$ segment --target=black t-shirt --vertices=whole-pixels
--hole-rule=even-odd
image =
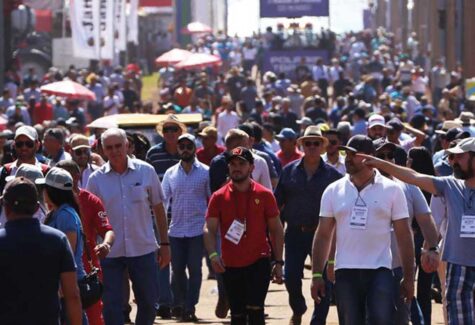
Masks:
[[[0,324],[5,325],[21,325],[25,324],[46,325],[59,324],[59,301],[58,292],[60,281],[60,274],[64,272],[75,272],[76,268],[72,251],[65,234],[53,228],[40,224],[37,219],[23,219],[6,222],[5,229],[0,229]]]

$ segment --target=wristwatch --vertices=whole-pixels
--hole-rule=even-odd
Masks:
[[[275,266],[275,264],[279,265],[284,266],[284,261],[282,260],[274,260],[272,264],[274,264]]]
[[[436,252],[434,253],[439,254],[439,248],[438,246],[434,246],[432,247],[431,247],[427,250],[429,251]]]

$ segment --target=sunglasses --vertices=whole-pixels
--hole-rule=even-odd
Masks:
[[[387,159],[390,160],[394,159],[394,153],[392,152],[389,152],[385,153],[377,153],[376,156],[377,158],[385,160]]]
[[[171,127],[164,127],[163,129],[163,133],[175,133],[179,131],[179,128],[174,126],[169,126]]]
[[[329,144],[333,146],[338,144],[338,141],[336,140],[329,140]]]
[[[20,148],[24,147],[25,146],[30,149],[34,147],[35,143],[32,141],[16,141],[15,143],[15,147]]]
[[[113,150],[115,147],[115,149],[119,149],[122,148],[123,144],[121,143],[116,143],[118,144],[110,145],[105,146],[105,149],[111,151],[109,150]]]
[[[74,150],[74,152],[76,156],[87,155],[90,153],[90,149],[86,148],[81,148]]]
[[[178,147],[179,149],[183,151],[183,150],[187,150],[192,151],[194,149],[194,145],[192,144],[179,144]]]
[[[313,146],[318,147],[322,144],[321,143],[320,141],[305,141],[304,144],[305,147],[309,147]]]

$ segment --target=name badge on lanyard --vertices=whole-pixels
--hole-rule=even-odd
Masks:
[[[475,238],[475,215],[462,215],[461,223],[460,236],[460,237],[465,238]]]
[[[238,220],[234,220],[230,227],[225,235],[225,238],[234,244],[237,245],[240,241],[245,232],[246,228],[246,224]]]
[[[350,228],[355,229],[364,230],[366,229],[368,214],[368,208],[366,204],[361,197],[359,193],[358,192],[358,196],[354,206],[353,206],[350,218]]]

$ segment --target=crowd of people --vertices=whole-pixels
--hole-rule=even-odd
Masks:
[[[159,103],[142,103],[140,69],[136,66],[82,70],[72,67],[64,73],[54,68],[40,78],[31,70],[21,78],[10,69],[0,105],[7,126],[0,134],[1,159],[0,188],[3,192],[0,237],[0,302],[0,318],[7,324],[32,323],[57,324],[95,324],[118,325],[130,321],[130,289],[137,305],[136,325],[152,325],[156,317],[198,323],[203,259],[208,264],[208,279],[216,279],[218,290],[215,317],[226,318],[230,310],[231,324],[265,324],[265,299],[271,281],[285,286],[292,315],[289,324],[301,324],[309,305],[313,306],[311,324],[325,324],[331,303],[336,303],[340,324],[431,324],[431,298],[440,295],[446,324],[474,324],[475,221],[472,201],[475,184],[475,121],[472,98],[465,98],[462,66],[450,72],[441,58],[432,62],[412,33],[404,51],[389,33],[380,30],[339,36],[331,61],[301,62],[292,81],[283,73],[260,70],[256,57],[243,55],[243,61],[225,61],[221,69],[187,72],[167,67],[159,70]],[[157,126],[158,143],[142,134],[116,128],[86,130],[86,122],[102,116],[130,112],[168,114]],[[65,78],[84,84],[96,94],[96,100],[87,102],[44,95],[37,86]],[[103,285],[102,299],[83,309],[77,285],[97,268]],[[307,257],[312,260],[312,303],[304,299],[302,281]],[[195,130],[180,122],[180,114],[199,113],[204,119]],[[198,51],[213,51],[200,41],[191,47]],[[253,49],[251,38],[244,46]]]

